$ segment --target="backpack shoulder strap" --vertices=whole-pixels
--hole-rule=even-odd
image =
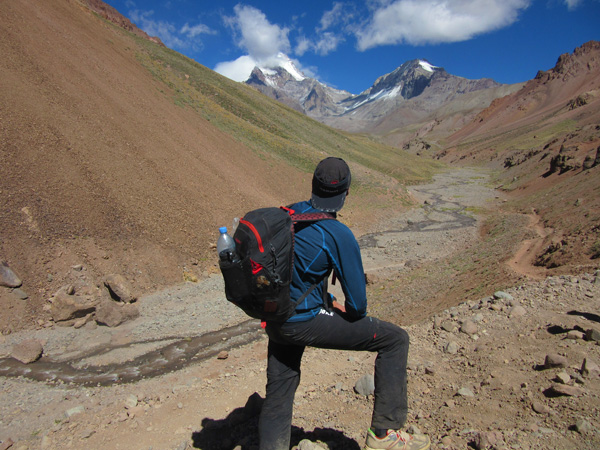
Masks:
[[[335,213],[321,212],[297,213],[289,207],[285,207],[281,206],[280,209],[286,211],[290,216],[294,224],[300,222],[315,222],[321,220],[333,219],[333,220],[337,219]]]
[[[293,225],[291,230],[295,231],[296,225],[300,223],[308,224],[311,222],[316,222],[322,220],[336,220],[336,215],[333,213],[322,212],[298,213],[288,207],[280,207],[290,215]],[[295,302],[296,305],[300,304],[319,284],[324,283],[323,294],[323,307],[328,311],[330,311],[328,293],[328,279],[331,273],[331,268],[327,273],[322,282],[314,284]]]

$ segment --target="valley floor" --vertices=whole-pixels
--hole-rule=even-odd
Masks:
[[[409,359],[409,426],[431,436],[433,448],[454,449],[476,448],[517,449],[592,449],[600,447],[600,380],[599,376],[600,348],[588,330],[600,329],[600,274],[553,277],[521,272],[519,285],[505,288],[503,294],[491,288],[475,300],[428,304],[426,298],[451,290],[452,276],[441,276],[450,260],[467,251],[480,237],[478,211],[497,207],[503,200],[486,185],[488,176],[475,170],[461,169],[438,175],[432,183],[411,189],[421,206],[401,214],[390,213],[389,220],[373,233],[359,237],[373,301],[372,314],[404,325],[412,338]],[[16,333],[0,338],[0,356],[8,356],[15,344],[32,337],[43,343],[48,369],[36,369],[36,362],[20,377],[0,376],[0,448],[29,449],[213,449],[254,448],[257,444],[256,421],[266,380],[266,339],[258,327],[248,335],[252,342],[231,347],[237,336],[215,334],[223,345],[211,356],[169,373],[128,383],[84,387],[71,380],[102,365],[134,374],[143,371],[143,364],[160,364],[160,357],[147,362],[143,355],[158,355],[167,360],[197,338],[246,321],[245,316],[225,301],[219,274],[205,280],[176,286],[139,299],[141,317],[116,329],[87,325],[79,329],[57,327],[33,332]],[[374,354],[307,349],[303,362],[303,378],[296,396],[293,438],[295,445],[305,438],[328,449],[361,449],[370,420],[372,400],[353,391],[357,379],[372,373]],[[58,363],[69,363],[74,378],[51,382],[33,381],[32,372],[45,379]],[[547,355],[556,355],[562,366],[544,367]],[[409,280],[425,272],[429,278]],[[93,353],[99,346],[106,351]]]

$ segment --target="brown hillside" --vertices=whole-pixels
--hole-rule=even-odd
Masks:
[[[182,279],[185,269],[201,273],[203,262],[212,255],[210,246],[220,225],[227,225],[240,210],[297,199],[299,182],[307,176],[276,160],[261,157],[222,132],[194,112],[176,105],[164,84],[160,83],[137,61],[131,38],[108,24],[77,0],[51,1],[17,0],[0,3],[0,170],[0,213],[1,235],[0,256],[25,282],[23,288],[33,300],[22,302],[5,289],[1,290],[0,330],[6,331],[30,324],[33,317],[38,317],[45,299],[65,282],[72,266],[81,265],[97,280],[114,271],[127,277],[139,292]]]
[[[514,128],[536,124],[543,119],[556,121],[568,119],[575,114],[567,114],[573,107],[594,104],[594,109],[598,110],[598,100],[600,100],[600,42],[591,41],[574,50],[574,54],[564,54],[560,56],[554,68],[545,72],[541,71],[520,90],[510,95],[495,100],[468,125],[448,138],[448,146],[469,139],[473,139],[478,136],[484,136],[488,133],[495,135]]]
[[[531,259],[538,265],[552,269],[557,273],[566,273],[597,266],[600,255],[600,137],[600,42],[591,41],[578,48],[571,54],[561,55],[555,67],[549,71],[541,72],[518,92],[496,100],[469,124],[448,138],[448,146],[436,156],[448,162],[490,165],[498,170],[499,183],[504,190],[512,194],[513,201],[508,205],[521,212],[532,215],[532,220],[541,224],[539,241],[531,245],[537,250]]]

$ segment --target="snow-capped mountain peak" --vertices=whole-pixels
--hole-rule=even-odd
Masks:
[[[299,70],[291,59],[286,55],[280,52],[275,58],[258,65],[255,68],[259,69],[265,77],[265,83],[272,86],[276,85],[274,78],[282,75],[281,72],[282,70],[286,72],[296,81],[300,82],[306,78],[304,74]],[[248,79],[252,78],[252,73],[251,75]]]
[[[306,78],[302,72],[298,69],[291,59],[284,55],[280,53],[282,57],[282,61],[280,66],[293,76],[296,81],[301,81]]]
[[[419,60],[419,63],[420,67],[429,72],[435,72],[433,71],[439,67],[437,67],[432,65],[428,62],[424,60]]]

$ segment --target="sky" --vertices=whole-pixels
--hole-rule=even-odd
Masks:
[[[561,53],[571,53],[588,40],[600,40],[600,0],[373,0],[357,1],[303,0],[292,2],[277,0],[249,0],[245,1],[215,0],[104,0],[150,35],[159,37],[166,45],[203,65],[237,81],[245,81],[254,66],[269,67],[276,66],[284,56],[291,59],[303,73],[333,87],[357,94],[369,88],[377,78],[392,71],[408,60],[422,59],[455,75],[470,79],[491,78],[500,83],[517,83],[533,79],[538,71],[552,69]]]

